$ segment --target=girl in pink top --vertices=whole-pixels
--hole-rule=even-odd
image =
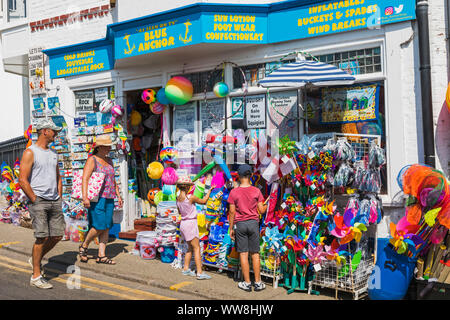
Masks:
[[[198,280],[210,279],[211,277],[205,273],[202,272],[202,266],[199,242],[199,234],[197,218],[197,213],[195,204],[206,204],[207,201],[211,192],[210,188],[202,199],[201,199],[193,195],[188,195],[189,189],[193,184],[190,178],[186,176],[187,177],[180,177],[176,185],[181,192],[177,198],[177,206],[181,216],[180,231],[182,235],[187,242],[189,247],[185,257],[184,267],[182,273],[184,275],[197,276]],[[188,268],[194,251],[194,257],[197,270],[197,274]]]

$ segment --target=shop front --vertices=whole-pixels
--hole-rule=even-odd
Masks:
[[[396,181],[397,174],[405,164],[415,162],[405,149],[406,131],[402,116],[408,109],[405,96],[414,91],[414,82],[402,70],[414,68],[413,47],[398,45],[407,41],[413,32],[411,21],[415,19],[415,6],[409,2],[396,8],[397,1],[362,1],[354,0],[305,5],[301,0],[265,5],[225,5],[197,4],[108,26],[106,39],[43,51],[49,58],[50,80],[54,86],[59,86],[60,109],[67,122],[72,155],[71,170],[82,168],[94,135],[111,132],[119,142],[114,156],[117,178],[125,199],[124,208],[116,208],[115,221],[126,237],[135,227],[135,219],[154,218],[157,224],[171,224],[165,220],[177,209],[170,207],[174,194],[171,187],[148,167],[152,163],[161,162],[165,168],[174,167],[179,175],[201,176],[214,160],[211,172],[216,178],[223,171],[225,192],[228,173],[233,180],[239,163],[251,163],[255,169],[252,181],[273,204],[272,211],[263,217],[261,254],[264,274],[276,280],[301,273],[300,281],[307,281],[312,267],[318,274],[325,256],[308,252],[306,261],[295,263],[299,248],[292,243],[280,246],[269,236],[267,230],[292,228],[290,236],[294,239],[303,232],[313,237],[309,226],[315,224],[322,209],[343,212],[356,203],[363,203],[378,213],[360,229],[364,234],[363,239],[348,236],[347,261],[358,263],[360,273],[342,272],[333,276],[360,281],[345,288],[357,295],[367,289],[367,270],[373,266],[374,238],[388,236],[387,222],[381,222],[381,207],[387,215],[396,211],[395,196],[400,189]],[[264,88],[258,83],[284,64],[301,60],[322,62],[334,66],[354,77],[354,84],[346,85]],[[224,269],[233,267],[233,249],[222,245],[227,237],[226,195],[221,212],[213,216],[208,206],[199,209],[199,228],[204,231],[204,262]],[[350,163],[349,168],[355,174],[369,168],[374,169],[371,183],[351,183],[342,163]],[[106,99],[121,107],[119,113],[102,112]],[[282,217],[285,211],[313,210],[303,217]],[[324,245],[320,237],[328,232],[317,229],[310,246]],[[183,250],[177,241],[176,231],[166,225],[179,253]],[[292,290],[307,290],[304,284],[283,283]],[[329,280],[323,271],[315,280],[318,286]],[[373,162],[372,152],[384,155],[382,160]],[[333,232],[334,239],[341,241],[344,234]],[[204,179],[200,178],[195,186],[200,190]],[[217,154],[227,161],[225,165],[217,160]],[[161,247],[170,247],[171,237]],[[274,145],[279,148],[277,163]],[[343,152],[331,157],[337,148]],[[220,255],[220,247],[228,253]],[[330,227],[338,221],[328,221]]]

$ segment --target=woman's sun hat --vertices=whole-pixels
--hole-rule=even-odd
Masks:
[[[177,185],[193,185],[193,183],[190,177],[188,176],[180,176],[177,181]]]
[[[99,135],[101,136],[97,136],[95,140],[95,147],[104,146],[112,146],[113,144],[112,140],[110,135]]]

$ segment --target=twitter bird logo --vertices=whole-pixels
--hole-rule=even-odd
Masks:
[[[403,10],[404,6],[402,3],[399,7],[395,7],[394,9],[396,14],[400,14]]]

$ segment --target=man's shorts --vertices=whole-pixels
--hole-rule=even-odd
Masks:
[[[29,209],[30,215],[32,219],[32,225],[34,232],[35,238],[58,237],[64,235],[65,229],[65,223],[64,216],[62,210],[62,202],[61,198],[57,200],[46,200],[40,197],[37,197],[34,203],[29,205]]]
[[[236,242],[236,252],[248,252],[255,253],[259,252],[260,248],[259,222],[260,221],[254,220],[248,220],[246,221],[242,221],[236,222],[235,238]]]

